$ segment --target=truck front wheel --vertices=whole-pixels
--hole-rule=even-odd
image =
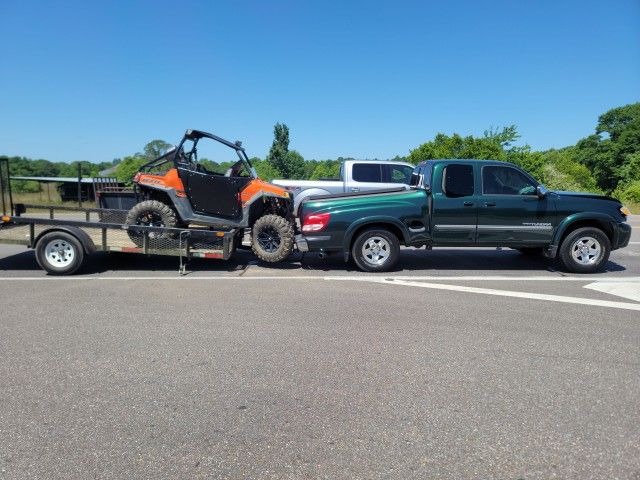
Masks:
[[[361,270],[369,272],[383,272],[388,271],[394,268],[398,262],[400,251],[400,245],[397,237],[392,233],[386,229],[372,228],[364,231],[358,235],[353,244],[352,249],[352,256],[356,264]]]
[[[577,229],[566,236],[560,245],[559,256],[561,261],[568,271],[575,273],[591,273],[599,271],[604,268],[608,261],[611,249],[611,245],[609,239],[600,229],[591,227]]]
[[[45,234],[39,240],[35,248],[36,258],[39,265],[48,273],[54,275],[70,275],[79,269],[83,262],[84,258],[84,250],[78,239],[69,233],[58,231]]]

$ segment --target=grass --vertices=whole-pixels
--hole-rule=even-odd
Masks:
[[[51,188],[50,192],[44,191],[39,192],[13,193],[12,198],[14,204],[18,203],[38,205],[54,205],[74,207],[78,206],[78,201],[63,201],[58,193],[57,189]],[[97,204],[93,201],[83,201],[82,206],[86,208],[94,208]]]

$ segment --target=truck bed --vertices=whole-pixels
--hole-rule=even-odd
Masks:
[[[311,196],[307,197],[304,201],[309,201],[326,200],[349,197],[365,196],[385,194],[393,193],[397,193],[408,190],[404,187],[397,187],[395,188],[381,189],[365,191],[361,192],[351,192],[339,193],[327,195],[319,195]]]

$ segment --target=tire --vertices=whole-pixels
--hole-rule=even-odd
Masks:
[[[146,200],[135,205],[128,213],[125,222],[128,225],[135,225],[152,226],[172,228],[177,228],[179,224],[177,215],[173,208],[160,201],[154,200]],[[143,241],[143,233],[135,230],[129,230],[128,234],[130,238],[138,247],[142,245]],[[176,237],[174,233],[157,233],[151,232],[148,237],[156,239],[165,238],[171,239]]]
[[[528,256],[537,256],[542,255],[543,251],[543,247],[525,247],[521,248],[517,248],[516,250],[517,250],[522,254]]]
[[[577,229],[569,233],[563,240],[560,246],[559,255],[560,260],[563,265],[569,272],[578,273],[592,273],[600,271],[604,268],[608,261],[611,249],[610,240],[603,231],[597,228],[589,227]]]
[[[35,249],[36,259],[41,268],[50,274],[55,275],[70,275],[77,271],[83,263],[84,259],[84,248],[78,239],[69,233],[60,231],[61,232],[51,232],[44,235],[39,239]]]
[[[394,268],[399,261],[400,247],[398,237],[386,229],[374,228],[366,230],[358,235],[353,244],[351,253],[352,257],[359,269],[369,272],[383,272],[388,271]]]
[[[253,252],[259,259],[269,263],[276,263],[284,260],[291,254],[294,244],[294,231],[293,226],[289,220],[277,215],[270,214],[259,218],[253,225],[251,242]]]

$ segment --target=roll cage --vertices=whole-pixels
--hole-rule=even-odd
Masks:
[[[171,163],[174,168],[183,167],[187,164],[195,164],[197,161],[197,144],[203,138],[207,138],[220,143],[234,150],[239,158],[238,164],[243,164],[249,173],[250,177],[254,179],[258,177],[256,172],[247,155],[240,141],[232,142],[210,133],[197,130],[189,129],[185,133],[179,145],[169,150],[159,157],[141,166],[139,171],[149,173],[157,170],[163,165]],[[189,152],[184,151],[184,143],[191,140],[194,144]]]

